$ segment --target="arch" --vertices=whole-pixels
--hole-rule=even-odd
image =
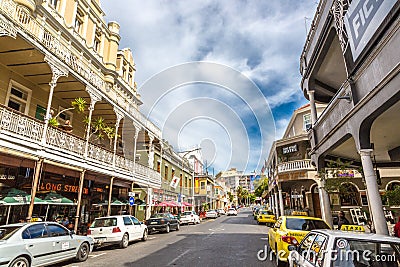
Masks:
[[[386,191],[393,190],[394,188],[398,186],[400,187],[400,181],[398,180],[393,180],[389,182],[388,182],[385,188]]]
[[[343,206],[359,206],[361,205],[359,189],[353,182],[342,182],[339,189],[339,193],[340,205]]]

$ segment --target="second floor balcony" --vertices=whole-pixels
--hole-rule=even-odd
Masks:
[[[311,160],[309,159],[306,159],[302,160],[298,160],[286,162],[279,163],[277,167],[278,171],[277,173],[279,174],[296,171],[310,171],[315,170],[315,166],[314,168],[311,164]]]

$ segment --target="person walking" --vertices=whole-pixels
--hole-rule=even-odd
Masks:
[[[396,237],[400,237],[400,217],[399,215],[398,222],[395,224],[394,229],[394,236]]]
[[[341,230],[342,225],[346,225],[350,224],[346,217],[345,218],[345,213],[342,211],[340,211],[338,215],[338,229]]]

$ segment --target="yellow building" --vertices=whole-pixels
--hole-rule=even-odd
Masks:
[[[145,188],[145,193],[134,195],[146,204],[151,198],[151,189],[161,187],[161,175],[155,170],[154,159],[143,165],[136,162],[136,144],[139,139],[146,144],[150,157],[154,157],[154,146],[161,138],[161,131],[139,112],[139,107],[142,103],[134,79],[136,69],[131,50],[119,48],[120,36],[118,23],[112,22],[106,24],[99,0],[84,0],[80,1],[64,0],[33,1],[28,0],[0,0],[0,193],[3,198],[7,194],[23,195],[23,204],[12,207],[5,205],[0,208],[0,224],[9,223],[26,218],[41,217],[49,220],[58,215],[66,215],[76,218],[75,229],[80,225],[89,223],[95,216],[127,212],[129,207],[125,205],[133,188]],[[51,192],[59,194],[73,202],[70,206],[63,208],[52,206],[48,210],[29,201],[25,194],[44,198]],[[147,206],[143,205],[133,210],[145,212]],[[74,104],[82,108],[81,112],[70,108]]]

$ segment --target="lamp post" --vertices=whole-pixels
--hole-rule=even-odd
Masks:
[[[184,153],[182,157],[181,172],[181,176],[180,187],[180,196],[178,199],[179,207],[178,214],[178,218],[179,220],[181,216],[182,206],[182,187],[184,175],[183,169],[184,165],[185,156],[190,153],[201,149],[201,147],[198,147],[193,149],[179,152],[177,153]],[[192,187],[192,193],[193,201],[194,203],[194,169],[195,167],[193,163],[193,168]],[[191,204],[193,205],[193,203]]]

